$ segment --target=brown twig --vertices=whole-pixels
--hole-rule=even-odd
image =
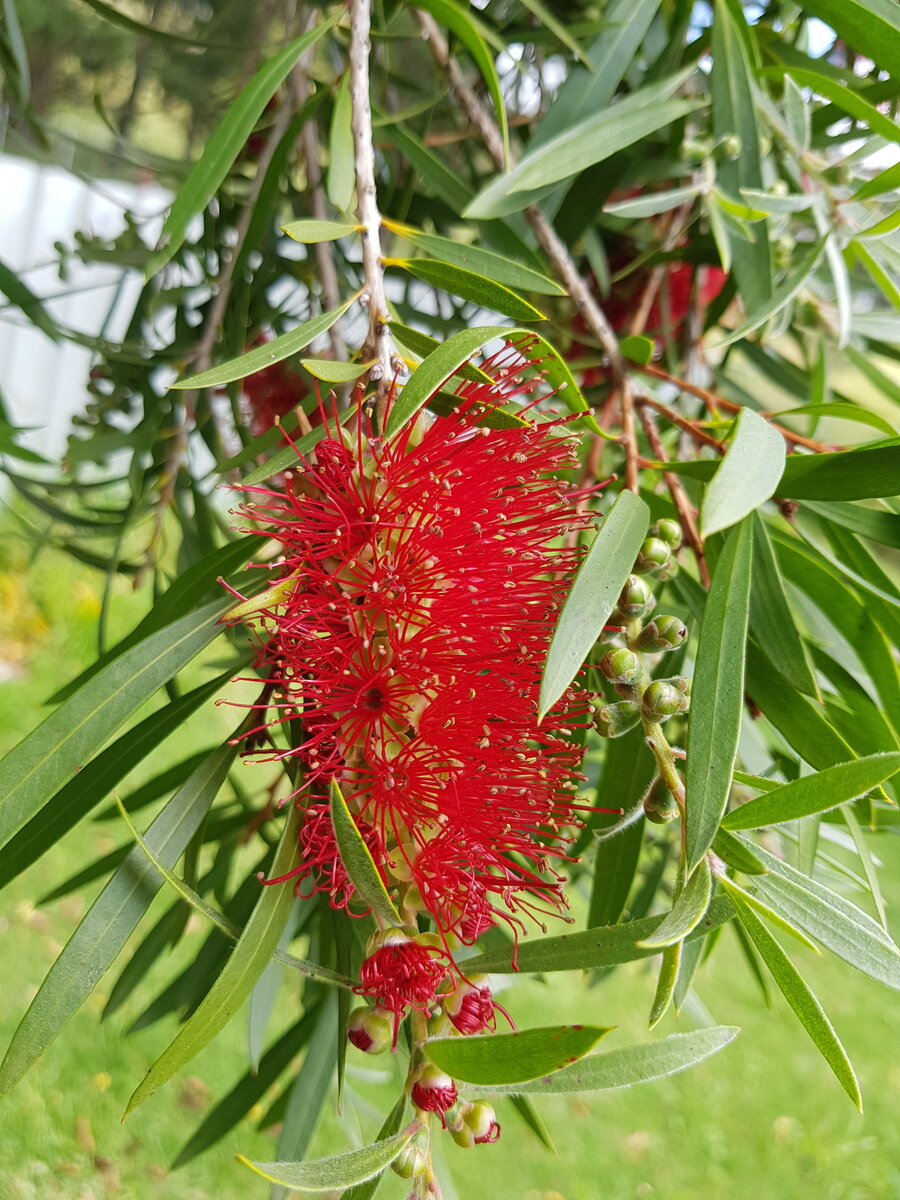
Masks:
[[[381,218],[377,202],[369,81],[371,0],[351,0],[350,74],[351,122],[353,135],[360,235],[362,240],[365,293],[369,316],[369,330],[361,352],[363,362],[375,360],[368,372],[368,379],[375,383],[377,415],[382,423],[393,377],[392,342],[389,327],[389,312],[385,292],[380,237]]]
[[[632,395],[625,365],[619,350],[618,340],[602,309],[585,281],[581,276],[568,249],[539,206],[533,204],[526,207],[523,214],[573,302],[609,360],[611,373],[619,398],[622,429],[621,440],[625,455],[625,487],[634,492],[638,490],[638,452]],[[470,87],[457,61],[450,55],[448,43],[430,14],[417,10],[417,18],[435,59],[445,72],[452,91],[470,122],[476,128],[499,171],[508,169],[499,127]]]
[[[672,472],[663,471],[663,479],[670,493],[685,535],[685,539],[695,555],[701,581],[704,587],[708,588],[710,584],[710,577],[705,558],[702,538],[696,523],[695,512],[689,500],[679,477]],[[667,462],[668,458],[653,417],[646,407],[640,406],[638,412],[643,427],[654,454],[660,462]]]
[[[645,374],[670,383],[702,400],[714,412],[717,405],[730,412],[740,412],[743,406],[699,386],[672,375],[660,368],[647,364],[634,363],[635,368]],[[793,444],[802,446],[816,452],[827,452],[840,449],[838,446],[828,445],[800,435],[778,423],[770,413],[763,411],[758,414],[770,422],[786,440]]]
[[[636,391],[633,398],[638,406],[647,405],[651,407],[673,424],[688,434],[696,441],[701,444],[710,446],[719,453],[724,453],[725,447],[723,443],[705,431],[696,422],[684,417],[673,409],[646,393]]]

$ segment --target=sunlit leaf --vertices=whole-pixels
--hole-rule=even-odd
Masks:
[[[335,1156],[300,1163],[284,1162],[253,1162],[239,1154],[238,1160],[269,1181],[294,1191],[307,1192],[319,1192],[343,1189],[363,1182],[377,1175],[393,1162],[410,1140],[412,1132],[408,1130],[369,1146]]]
[[[701,530],[705,536],[736,524],[773,495],[783,474],[786,455],[785,440],[772,425],[750,409],[743,407],[737,419],[733,435],[724,458],[705,491],[700,511]]]
[[[547,1075],[571,1064],[586,1055],[600,1039],[610,1032],[610,1027],[580,1026],[569,1025],[519,1030],[503,1033],[428,1039],[424,1051],[430,1060],[453,1077],[468,1083],[485,1086],[507,1085]]]

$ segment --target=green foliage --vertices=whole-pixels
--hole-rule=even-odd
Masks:
[[[164,888],[171,902],[139,940],[107,1003],[107,1014],[141,995],[140,1026],[177,1012],[183,1021],[132,1096],[131,1108],[182,1069],[249,1001],[251,1063],[183,1145],[179,1165],[208,1149],[266,1099],[283,1128],[276,1161],[248,1164],[280,1188],[367,1198],[413,1137],[395,1081],[385,1082],[382,1127],[361,1150],[315,1159],[320,1114],[358,1083],[344,1063],[350,994],[372,929],[405,922],[401,888],[383,880],[344,791],[333,783],[329,810],[341,861],[370,912],[350,923],[319,894],[295,906],[291,884],[259,887],[243,845],[268,877],[292,876],[301,817],[291,762],[293,712],[272,736],[272,772],[252,782],[232,765],[257,713],[222,746],[169,750],[182,722],[247,667],[219,620],[258,615],[291,580],[249,596],[232,575],[252,556],[267,564],[273,551],[221,502],[218,483],[279,491],[326,437],[357,438],[319,422],[314,384],[335,385],[339,411],[354,386],[379,391],[372,329],[386,324],[397,385],[389,407],[374,405],[372,436],[415,440],[429,413],[452,413],[464,383],[482,391],[481,425],[503,430],[568,414],[582,501],[596,529],[561,607],[543,669],[541,717],[577,679],[601,711],[628,704],[634,727],[611,741],[581,727],[564,735],[585,744],[584,830],[574,832],[572,932],[491,929],[464,964],[468,976],[592,972],[592,1013],[602,1020],[605,981],[619,966],[660,957],[650,1028],[669,1011],[718,1010],[703,970],[726,928],[737,930],[749,977],[782,993],[853,1103],[862,1105],[855,1071],[824,1010],[790,955],[821,948],[888,988],[900,989],[900,954],[888,930],[878,879],[879,849],[898,831],[900,482],[897,169],[872,156],[896,142],[900,23],[891,0],[766,0],[758,6],[715,0],[707,30],[691,5],[646,0],[470,6],[447,0],[378,9],[371,56],[378,202],[388,311],[373,314],[362,218],[351,212],[358,187],[346,6],[314,5],[298,20],[233,2],[52,5],[4,0],[0,60],[15,146],[106,174],[152,169],[174,196],[156,245],[138,220],[112,241],[84,233],[58,259],[147,272],[130,312],[115,311],[122,338],[69,327],[27,277],[0,263],[4,313],[93,354],[89,404],[57,465],[21,445],[24,430],[0,410],[0,455],[35,557],[46,543],[103,575],[106,613],[121,579],[146,589],[149,612],[72,680],[60,669],[51,713],[2,761],[0,878],[6,886],[122,784],[126,800],[100,814],[123,835],[47,883],[50,897],[106,880],[24,1015],[0,1069],[2,1090],[15,1085],[96,988]],[[715,1025],[590,1055],[605,1026],[555,1025],[464,1037],[418,1028],[413,1047],[467,1085],[466,1099],[516,1097],[520,1116],[546,1142],[539,1113],[523,1098],[623,1088],[686,1070],[729,1045],[735,1029]],[[493,394],[489,349],[507,342],[536,388],[527,406]],[[166,973],[192,913],[209,931],[195,962]],[[685,644],[644,653],[652,616],[689,625]],[[279,981],[272,963],[291,967],[291,1025],[271,1034]],[[67,95],[98,145],[77,144],[55,115]],[[166,158],[144,128],[151,93],[167,108]],[[604,669],[610,649],[640,657],[637,682],[623,683]],[[265,709],[285,701],[261,678],[247,703]],[[636,577],[649,598],[636,616],[620,598]],[[446,87],[439,47],[432,29],[450,44]],[[143,835],[128,815],[153,806]]]

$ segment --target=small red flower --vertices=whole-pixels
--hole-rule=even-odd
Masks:
[[[362,964],[360,970],[360,983],[355,990],[372,998],[379,1007],[392,1013],[394,1018],[394,1044],[400,1021],[409,1007],[426,1014],[435,1001],[437,990],[448,971],[448,956],[442,949],[411,940],[397,929],[380,935],[382,943]]]
[[[446,1125],[444,1114],[457,1102],[457,1088],[452,1078],[435,1066],[426,1065],[418,1074],[410,1092],[412,1102],[419,1109],[430,1112],[435,1112],[441,1115],[442,1124]]]
[[[443,1006],[449,1020],[460,1033],[467,1035],[479,1033],[487,1029],[493,1030],[496,1026],[495,1007],[490,988],[463,980],[449,997],[445,998]]]

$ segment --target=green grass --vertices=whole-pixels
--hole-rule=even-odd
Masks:
[[[446,1200],[596,1200],[661,1197],[667,1200],[737,1200],[758,1196],[806,1200],[896,1200],[900,1195],[900,1137],[895,1109],[900,1087],[896,997],[835,960],[790,947],[792,956],[820,997],[859,1070],[867,1115],[858,1116],[780,995],[766,1008],[728,930],[716,952],[698,976],[697,991],[717,1022],[742,1026],[740,1038],[718,1055],[682,1076],[627,1091],[539,1102],[559,1154],[547,1153],[510,1108],[499,1113],[504,1132],[499,1145],[462,1151],[444,1137]],[[173,1174],[167,1166],[209,1106],[246,1068],[246,1020],[243,1014],[177,1079],[121,1124],[129,1093],[176,1030],[171,1019],[126,1039],[125,1027],[173,969],[168,959],[117,1015],[101,1025],[98,1016],[118,970],[112,972],[28,1076],[0,1104],[0,1195],[5,1200],[208,1200],[264,1200],[268,1187],[234,1162],[235,1152],[270,1159],[275,1143],[247,1121],[202,1158]],[[35,909],[35,900],[65,873],[126,839],[117,823],[83,823],[2,896],[0,1043],[7,1044],[33,993],[98,888]],[[28,578],[29,597],[47,627],[35,631],[27,678],[0,685],[0,741],[10,746],[41,718],[40,702],[91,658],[98,583],[93,574],[47,554]],[[521,1026],[570,1021],[617,1025],[604,1044],[609,1049],[644,1038],[654,983],[651,961],[617,971],[593,989],[572,975],[518,982],[503,998]],[[367,1105],[391,1102],[368,1076],[392,1063],[352,1053],[343,1119],[328,1105],[312,1154],[347,1149],[358,1132],[373,1137],[379,1118]],[[225,729],[234,715],[210,708],[180,729],[170,745],[187,754],[211,728]],[[885,837],[878,842],[888,903],[900,904],[900,841]],[[112,635],[125,631],[142,611],[142,601],[124,589],[116,601]],[[378,1194],[387,1200],[403,1200],[409,1186],[390,1174]],[[190,958],[206,932],[197,920],[178,955]],[[666,1018],[657,1035],[693,1027],[686,1015]],[[295,1006],[285,986],[278,1019],[282,1028]]]

